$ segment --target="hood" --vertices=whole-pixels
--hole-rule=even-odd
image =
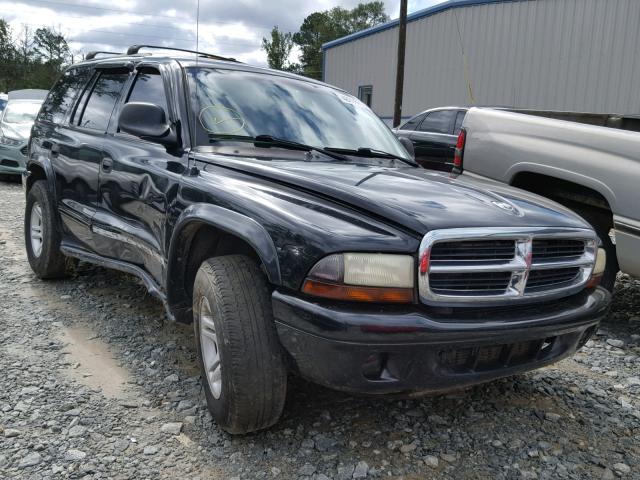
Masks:
[[[28,140],[33,124],[33,122],[16,124],[3,122],[0,126],[3,135],[10,138],[20,140]]]
[[[383,220],[398,224],[419,234],[423,234],[434,229],[476,227],[567,227],[590,228],[582,219],[569,210],[542,197],[511,187],[464,178],[452,178],[447,175],[420,168],[390,168],[385,166],[357,163],[310,161],[288,161],[273,159],[237,160],[223,159],[217,155],[208,157],[216,164],[269,179],[318,194],[367,212]]]

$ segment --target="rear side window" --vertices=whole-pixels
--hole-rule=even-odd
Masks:
[[[159,71],[153,68],[144,68],[139,71],[136,78],[127,102],[143,102],[155,104],[163,108],[166,114],[168,113],[167,100],[162,78]]]
[[[82,89],[88,80],[90,73],[89,69],[77,69],[67,70],[56,83],[49,93],[46,100],[41,109],[37,120],[59,124],[63,122],[77,95]]]
[[[80,105],[79,108],[83,108],[80,114],[75,116],[80,118],[77,123],[80,127],[106,132],[111,115],[128,78],[128,72],[123,72],[103,71],[98,78],[93,87],[85,106]]]
[[[451,134],[453,121],[457,111],[453,110],[442,110],[429,113],[424,119],[422,123],[419,127],[419,131],[428,132]]]
[[[466,114],[466,111],[458,111],[456,118],[454,129],[454,135],[458,135],[460,132],[463,121]]]
[[[415,117],[411,119],[399,128],[401,129],[399,130],[415,130],[425,116],[425,114],[423,114]]]

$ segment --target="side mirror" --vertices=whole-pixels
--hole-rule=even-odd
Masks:
[[[142,102],[131,102],[124,105],[120,113],[118,124],[120,131],[136,136],[142,139],[169,146],[177,144],[175,132],[171,128],[163,108],[154,104]]]
[[[412,142],[409,138],[405,137],[399,137],[399,140],[409,154],[412,159],[415,160],[415,153],[414,146]]]

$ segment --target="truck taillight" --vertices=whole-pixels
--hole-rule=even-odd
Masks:
[[[461,130],[458,136],[455,148],[454,157],[454,173],[461,173],[463,164],[463,157],[466,137],[466,133],[465,129],[461,129]]]

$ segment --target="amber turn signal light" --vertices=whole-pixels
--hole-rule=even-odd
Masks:
[[[315,296],[338,300],[380,303],[411,303],[414,299],[414,295],[413,288],[372,287],[348,285],[341,285],[322,282],[315,280],[307,279],[304,284],[302,290],[304,293]]]

